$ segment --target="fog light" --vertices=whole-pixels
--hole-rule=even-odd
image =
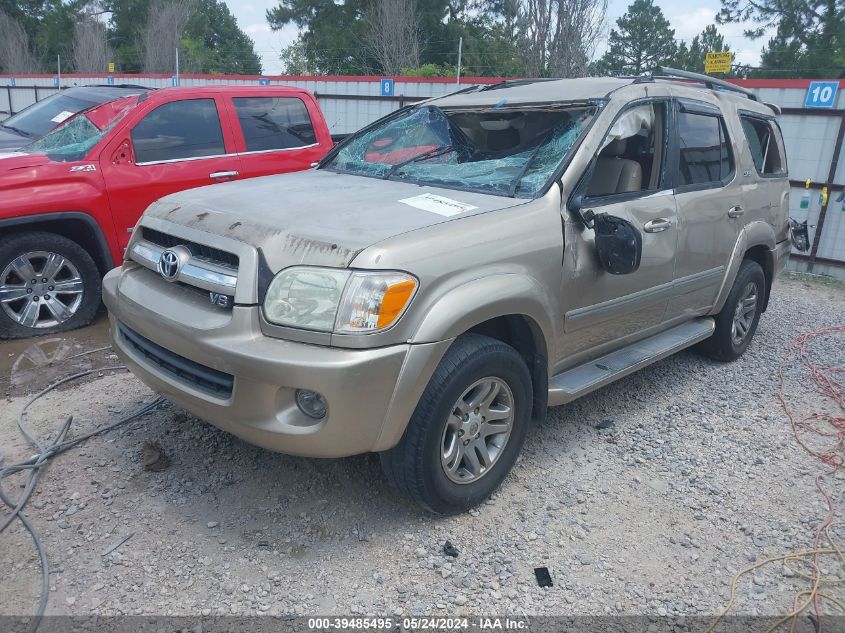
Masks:
[[[316,392],[302,389],[298,389],[295,394],[295,398],[297,405],[302,412],[308,416],[315,419],[321,419],[326,416],[327,405],[323,396]]]

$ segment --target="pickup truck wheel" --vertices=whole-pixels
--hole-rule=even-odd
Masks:
[[[87,325],[95,315],[100,303],[101,277],[98,268],[89,254],[75,242],[56,234],[40,232],[31,232],[13,235],[4,239],[0,251],[0,339],[22,338],[65,331]]]
[[[428,510],[440,514],[451,514],[465,511],[482,502],[500,485],[514,464],[523,443],[530,422],[532,385],[529,371],[523,359],[515,349],[495,339],[475,334],[467,334],[456,339],[434,372],[398,445],[380,456],[387,475],[403,494],[412,498]]]
[[[743,260],[730,293],[722,309],[715,318],[716,325],[714,334],[698,346],[699,351],[710,358],[725,362],[734,360],[743,354],[749,345],[756,330],[762,311],[766,289],[764,272],[757,262],[750,260]]]

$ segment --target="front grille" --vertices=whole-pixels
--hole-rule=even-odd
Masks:
[[[222,266],[228,267],[237,270],[239,263],[239,259],[237,255],[218,249],[187,240],[147,227],[143,227],[142,237],[148,241],[164,248],[172,248],[180,245],[189,249],[193,257],[204,260]]]
[[[196,389],[220,398],[227,398],[231,396],[233,387],[234,376],[197,363],[172,352],[149,340],[120,322],[117,328],[128,345],[148,361],[167,374],[184,382]]]

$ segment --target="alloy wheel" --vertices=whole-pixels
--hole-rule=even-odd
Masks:
[[[511,434],[514,420],[514,399],[512,391],[505,381],[495,377],[486,377],[477,381],[464,391],[452,408],[445,426],[441,443],[441,465],[447,477],[452,481],[459,484],[473,483],[488,473],[501,455]]]
[[[0,306],[8,317],[21,326],[39,329],[47,328],[62,324],[74,316],[83,300],[84,284],[78,269],[73,263],[60,254],[46,251],[34,251],[19,255],[9,263],[0,275]]]
[[[735,308],[731,329],[731,336],[734,344],[739,345],[743,342],[751,328],[756,314],[758,296],[757,287],[753,282],[749,282],[745,287],[742,292]]]

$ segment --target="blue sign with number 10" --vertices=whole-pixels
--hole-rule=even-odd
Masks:
[[[837,93],[839,85],[839,81],[812,81],[809,86],[804,105],[808,108],[831,108],[835,107]]]

